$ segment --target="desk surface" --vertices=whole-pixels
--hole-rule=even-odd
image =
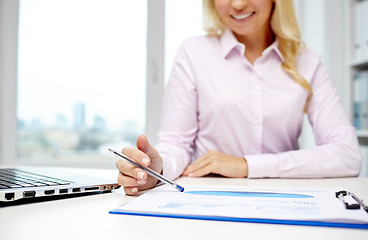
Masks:
[[[231,222],[197,220],[164,218],[122,215],[108,214],[109,211],[135,198],[126,196],[121,188],[110,193],[89,195],[85,196],[2,207],[0,209],[0,238],[8,240],[17,239],[128,239],[136,240],[141,239],[250,239],[255,237],[259,239],[296,239],[300,240],[307,239],[368,239],[368,230],[300,226]],[[236,179],[207,177],[209,178],[181,178],[176,181],[180,184],[194,184],[249,186],[253,187],[318,188],[343,187],[350,191],[354,192],[360,197],[368,201],[368,178],[311,179]],[[114,179],[118,176],[116,170],[105,170],[97,172]],[[83,169],[89,172],[98,171]]]

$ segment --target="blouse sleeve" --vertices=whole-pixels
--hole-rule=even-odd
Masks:
[[[274,154],[264,154],[245,156],[249,166],[249,178],[271,177],[294,178],[311,178],[356,176],[360,173],[362,157],[360,153],[355,129],[348,120],[338,96],[326,69],[318,59],[311,78],[311,85],[314,93],[307,111],[309,121],[312,126],[316,144],[315,148],[290,151]]]
[[[194,79],[192,72],[192,67],[186,52],[185,41],[178,51],[173,65],[169,80],[165,88],[162,111],[161,127],[158,136],[158,141],[155,147],[160,154],[163,160],[163,175],[171,180],[179,177],[191,160],[193,151],[193,143],[196,136],[198,127],[197,118],[197,96]]]

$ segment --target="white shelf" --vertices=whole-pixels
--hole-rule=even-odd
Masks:
[[[349,113],[352,123],[353,121],[353,112],[354,90],[354,78],[356,73],[362,71],[368,70],[368,56],[364,56],[359,58],[349,58],[349,56],[353,56],[357,54],[354,53],[355,49],[355,40],[357,28],[361,29],[361,26],[356,23],[356,4],[360,4],[361,0],[347,0],[349,1],[344,1],[345,7],[344,6],[345,22],[346,39],[345,48],[346,50],[345,55],[347,58],[346,81],[345,87],[350,94],[350,98],[347,98],[349,102]],[[363,130],[357,130],[357,135],[359,139],[360,144],[367,145],[368,139],[368,128]]]
[[[360,138],[368,138],[368,130],[357,130],[357,136]]]
[[[350,66],[354,68],[368,68],[368,56],[367,58],[361,59],[352,60],[350,63]]]

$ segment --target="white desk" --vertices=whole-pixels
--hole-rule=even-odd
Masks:
[[[334,240],[341,239],[355,240],[368,239],[368,230],[300,226],[265,224],[230,222],[178,219],[108,214],[109,211],[133,199],[135,197],[126,196],[121,188],[110,193],[87,196],[4,207],[0,208],[0,240],[22,239],[84,239],[88,240],[99,239],[129,239],[133,240],[142,239],[229,239],[300,239],[329,239]],[[355,193],[360,197],[368,201],[368,178],[315,179],[240,179],[218,178],[181,178],[176,181],[181,185],[190,184],[228,185],[260,187],[319,188],[338,187],[343,187]],[[115,179],[117,175],[115,170],[104,170],[103,174]]]

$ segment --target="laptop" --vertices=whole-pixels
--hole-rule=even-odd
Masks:
[[[44,197],[44,198],[53,196],[64,195],[74,196],[75,194],[79,194],[95,192],[109,192],[120,187],[118,183],[109,179],[105,179],[88,175],[80,174],[78,171],[54,167],[45,167],[24,166],[8,168],[0,167],[0,202],[10,202],[22,199],[32,199]]]

